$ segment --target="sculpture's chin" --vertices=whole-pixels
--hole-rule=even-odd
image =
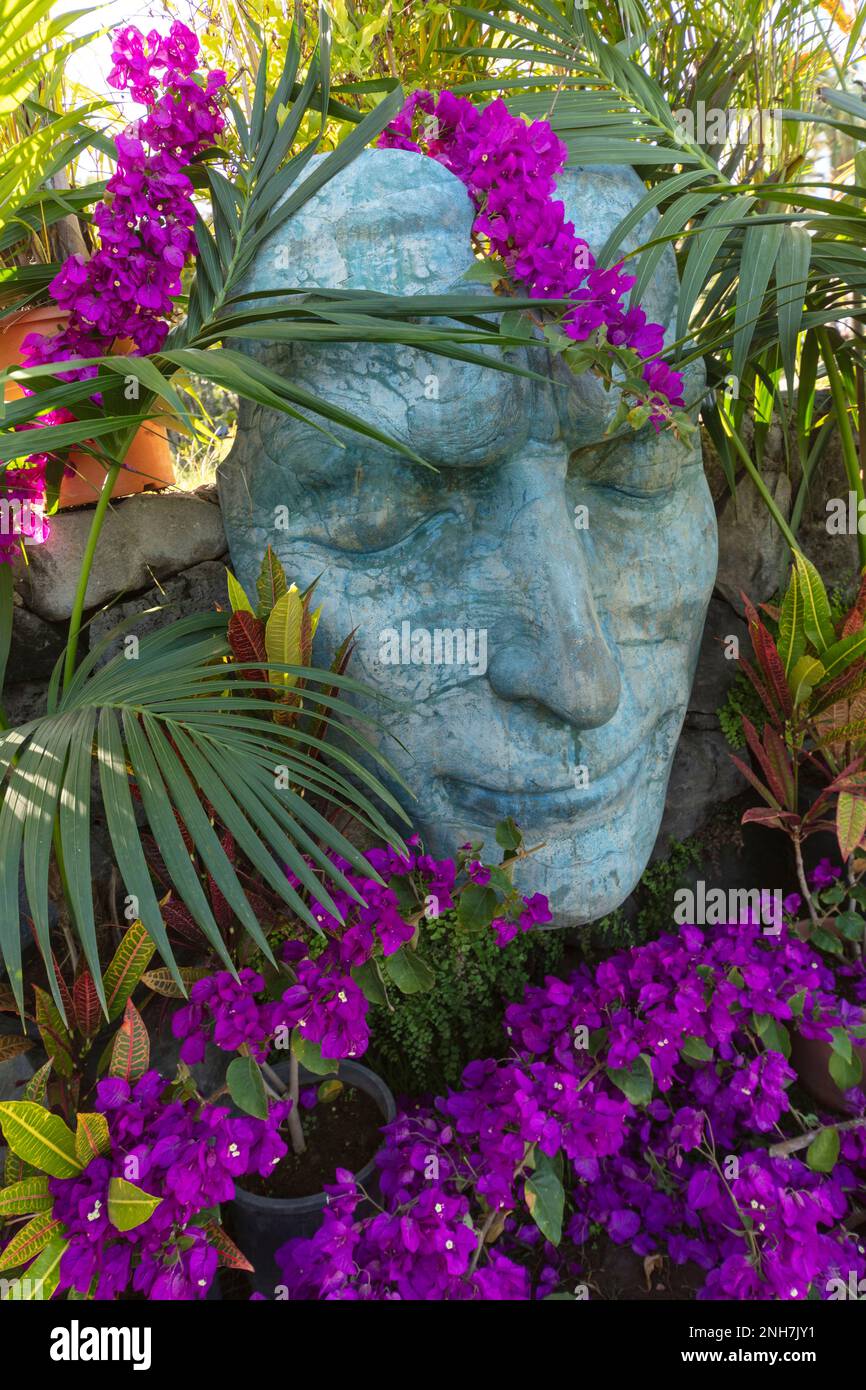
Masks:
[[[550,902],[554,926],[563,927],[595,920],[614,910],[632,892],[650,856],[663,815],[670,764],[682,716],[673,713],[659,721],[650,737],[641,742],[623,762],[595,783],[520,794],[505,792],[448,778],[441,784],[450,804],[444,818],[440,800],[437,826],[425,825],[418,806],[413,820],[433,854],[445,857],[466,841],[485,841],[485,858],[493,848],[496,823],[508,815],[513,816],[523,832],[525,845],[534,851],[520,865],[514,881],[524,895],[543,893]]]

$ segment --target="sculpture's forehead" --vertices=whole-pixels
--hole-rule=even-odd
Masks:
[[[469,287],[461,279],[473,263],[470,235],[474,213],[467,191],[456,177],[428,156],[397,150],[366,150],[323,186],[261,245],[250,279],[250,289],[326,287],[404,294],[437,294]],[[631,168],[596,167],[564,170],[556,189],[577,232],[596,255],[623,216],[638,202],[646,188]],[[676,301],[676,273],[673,252],[663,257],[642,302],[650,320],[668,324]],[[650,238],[655,217],[651,214],[623,241],[623,252]],[[311,160],[306,178],[319,169],[326,155]]]

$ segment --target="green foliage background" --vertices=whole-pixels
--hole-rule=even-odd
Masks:
[[[498,947],[493,932],[467,933],[458,926],[455,912],[449,912],[425,925],[425,954],[436,975],[436,988],[430,992],[395,997],[393,1011],[379,1005],[370,1010],[372,1046],[365,1062],[381,1072],[396,1093],[441,1092],[446,1085],[457,1085],[464,1067],[474,1058],[502,1055],[506,1045],[502,1024],[502,1005],[521,996],[527,984],[562,969],[572,933],[558,930],[521,933],[505,948]]]

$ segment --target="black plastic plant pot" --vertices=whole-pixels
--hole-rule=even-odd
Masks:
[[[298,1198],[268,1197],[248,1192],[236,1184],[234,1201],[230,1203],[230,1222],[232,1238],[255,1269],[251,1279],[255,1292],[272,1299],[282,1280],[275,1259],[276,1251],[292,1238],[309,1238],[320,1228],[327,1199],[325,1192]],[[347,1060],[340,1063],[337,1071],[325,1076],[314,1075],[300,1067],[301,1085],[317,1084],[336,1077],[346,1085],[366,1093],[377,1105],[386,1124],[396,1117],[396,1105],[393,1095],[383,1080],[360,1063]],[[377,1190],[375,1153],[356,1175],[357,1182],[373,1195]],[[282,1061],[273,1068],[283,1081],[287,1079],[289,1064]],[[355,1210],[360,1217],[369,1203],[361,1203]]]

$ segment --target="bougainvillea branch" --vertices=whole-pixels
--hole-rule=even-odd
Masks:
[[[145,36],[133,26],[120,31],[114,41],[109,83],[146,107],[147,115],[132,122],[116,139],[117,163],[103,199],[93,214],[101,246],[88,261],[78,253],[67,258],[48,289],[67,320],[54,334],[30,333],[22,343],[22,363],[25,367],[105,356],[122,345],[134,355],[156,353],[166,340],[174,298],[181,293],[183,269],[195,250],[195,211],[187,166],[210,145],[224,124],[217,99],[226,77],[221,71],[196,73],[200,40],[184,25],[175,21],[166,37],[154,31]],[[33,545],[47,539],[48,525],[42,518],[50,454],[33,452],[21,466],[7,468],[4,478],[6,492],[38,519],[22,534]],[[23,428],[32,429],[72,422],[75,414],[63,407],[42,414]],[[85,367],[58,374],[61,380],[73,381],[97,376],[97,367]],[[0,545],[0,562],[11,562],[20,545],[19,535]],[[119,470],[117,464],[108,473],[105,486],[111,488]]]
[[[624,298],[636,279],[623,273],[621,264],[605,269],[596,264],[587,242],[577,235],[556,192],[556,179],[566,164],[568,149],[544,119],[529,123],[511,114],[501,98],[479,111],[471,102],[446,91],[436,98],[428,91],[416,91],[378,141],[380,146],[426,153],[457,176],[466,187],[476,212],[472,233],[478,249],[501,262],[509,279],[535,297],[569,299],[572,305],[556,323],[568,364],[579,371],[593,366],[609,386],[615,383],[611,370],[615,361],[638,369],[642,385],[619,381],[628,422],[637,429],[649,419],[656,429],[670,421],[687,431],[691,423],[683,413],[683,377],[659,358],[665,334],[661,325],[649,322],[640,306],[625,307]],[[574,355],[574,344],[585,344],[583,355]]]

